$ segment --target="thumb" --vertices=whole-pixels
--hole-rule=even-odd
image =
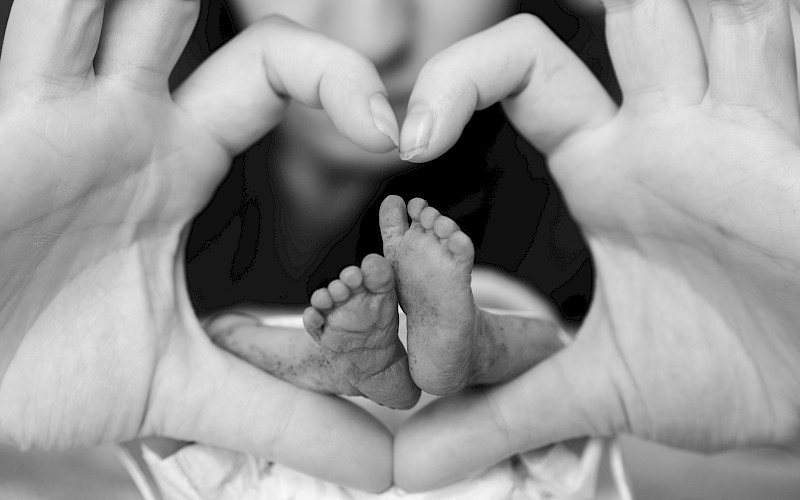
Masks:
[[[204,336],[194,338],[180,349],[170,350],[181,354],[166,357],[153,382],[150,407],[145,427],[150,433],[188,441],[194,441],[260,456],[330,482],[369,491],[381,492],[392,484],[392,435],[382,424],[362,409],[340,398],[310,392],[273,377],[215,347]]]
[[[434,401],[412,417],[398,432],[395,439],[395,483],[406,491],[425,491],[443,486],[465,478],[516,454],[577,437],[616,434],[620,413],[614,385],[598,362],[599,356],[586,342],[575,341],[572,345],[510,382],[487,389],[474,389]]]

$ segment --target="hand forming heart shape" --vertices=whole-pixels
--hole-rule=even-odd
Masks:
[[[197,15],[198,2],[165,1],[155,7],[130,1],[15,2],[0,61],[0,164],[6,208],[0,217],[2,378],[0,386],[0,434],[20,446],[67,447],[153,435],[195,440],[257,454],[338,483],[378,492],[394,481],[408,491],[442,485],[515,453],[579,435],[628,432],[675,445],[707,450],[790,442],[800,430],[800,340],[797,335],[800,251],[794,231],[800,125],[791,28],[785,0],[710,1],[712,26],[707,60],[684,0],[607,0],[609,43],[625,98],[619,109],[575,56],[535,17],[517,16],[458,44],[431,60],[419,76],[409,107],[429,120],[407,120],[400,134],[384,111],[383,86],[372,65],[354,52],[280,18],[265,19],[217,52],[172,96],[166,80]],[[288,97],[325,109],[341,132],[366,150],[390,151],[397,136],[401,153],[416,162],[434,158],[452,146],[473,110],[501,101],[520,133],[547,154],[555,176],[591,247],[597,272],[595,300],[575,343],[507,384],[436,401],[414,417],[394,438],[374,420],[342,400],[305,391],[269,376],[213,346],[200,327],[184,290],[183,255],[187,226],[223,177],[231,156],[276,125]],[[236,74],[236,93],[224,80]]]

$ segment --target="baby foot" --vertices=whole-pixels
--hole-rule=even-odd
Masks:
[[[413,407],[419,399],[420,391],[411,379],[406,351],[398,337],[398,304],[392,267],[382,256],[371,254],[363,260],[361,267],[351,266],[344,269],[337,280],[313,293],[310,300],[311,306],[305,310],[303,319],[306,330],[323,349],[326,357],[336,371],[368,398],[378,403],[392,408],[405,409]]]
[[[481,354],[478,348],[478,313],[471,290],[471,274],[474,256],[474,249],[470,238],[462,232],[453,220],[441,214],[418,197],[409,202],[407,209],[402,199],[395,195],[385,199],[380,210],[380,223],[385,255],[395,270],[400,303],[407,316],[408,327],[408,349],[411,375],[416,384],[425,391],[438,396],[460,390],[473,378]],[[409,227],[406,212],[412,221]]]
[[[203,326],[206,332],[215,344],[263,370],[296,386],[322,393],[354,396],[362,393],[334,370],[320,346],[309,337],[291,328],[283,328],[264,325],[259,317],[242,311],[243,312],[227,312],[205,320]]]

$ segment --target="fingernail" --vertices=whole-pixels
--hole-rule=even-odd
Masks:
[[[400,158],[405,161],[410,160],[425,151],[429,144],[431,137],[433,122],[433,116],[426,106],[422,105],[414,105],[408,114],[404,123],[401,139],[402,144]]]
[[[379,93],[375,93],[370,97],[369,104],[370,110],[373,120],[373,122],[377,129],[385,135],[394,143],[395,147],[399,147],[399,129],[394,112],[385,95]]]

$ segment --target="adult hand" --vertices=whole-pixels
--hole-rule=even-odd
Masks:
[[[268,19],[249,29],[213,55],[173,96],[166,80],[196,22],[200,1],[19,0],[13,4],[0,63],[0,256],[0,437],[22,447],[63,448],[156,435],[216,445],[256,454],[338,483],[376,491],[391,485],[392,436],[382,425],[357,408],[341,400],[304,391],[269,376],[213,346],[200,327],[187,296],[183,268],[187,228],[226,173],[231,157],[277,124],[290,96],[308,105],[324,107],[342,133],[367,150],[386,152],[395,146],[384,133],[397,126],[388,104],[379,95],[386,92],[373,66],[352,51],[282,19]]]
[[[592,250],[596,279],[593,302],[575,343],[506,385],[441,400],[419,412],[395,438],[396,483],[409,490],[426,489],[448,483],[518,452],[577,436],[628,433],[680,447],[709,451],[756,445],[779,445],[797,438],[800,426],[800,224],[800,118],[788,2],[781,0],[710,1],[711,23],[707,59],[685,0],[606,0],[608,41],[625,99],[618,109],[585,67],[537,18],[519,16],[448,49],[424,67],[411,100],[412,120],[406,120],[401,135],[401,151],[417,151],[416,162],[442,154],[456,139],[473,110],[500,100],[521,134],[547,153],[553,173]]]

